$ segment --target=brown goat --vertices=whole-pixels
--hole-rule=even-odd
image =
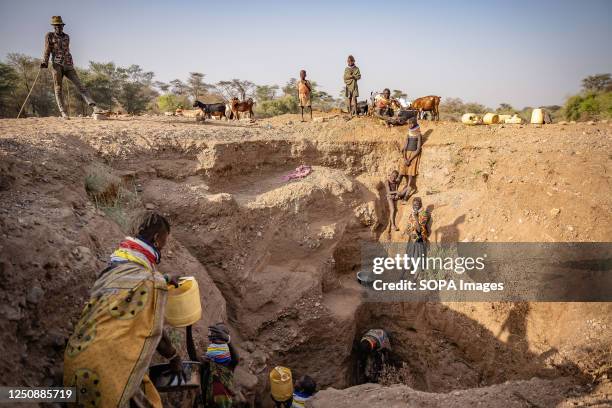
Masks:
[[[239,120],[239,112],[249,112],[249,118],[252,118],[254,116],[252,108],[253,108],[254,102],[252,98],[250,98],[245,101],[240,102],[238,98],[235,97],[230,100],[230,106],[234,119]]]

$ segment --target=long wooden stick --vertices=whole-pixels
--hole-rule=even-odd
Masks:
[[[43,68],[39,68],[39,69],[36,76],[32,86],[18,114],[17,118],[19,118],[30,96],[35,86],[39,76],[42,69]]]

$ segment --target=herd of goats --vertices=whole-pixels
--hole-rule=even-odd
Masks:
[[[212,119],[214,116],[216,119],[239,120],[243,114],[250,119],[254,117],[253,108],[256,102],[251,98],[241,101],[235,96],[226,103],[204,103],[198,100],[194,101],[192,110],[179,108],[174,112],[166,112],[166,116],[182,116],[195,117],[199,120]],[[420,97],[409,103],[391,98],[391,107],[395,108],[397,113],[403,110],[414,111],[420,119],[428,112],[433,120],[439,120],[439,106],[441,98],[439,96],[429,95],[430,96]],[[372,92],[371,94],[370,101],[361,101],[357,103],[356,109],[357,115],[361,115],[365,116],[369,115],[376,116],[377,104],[381,94]]]

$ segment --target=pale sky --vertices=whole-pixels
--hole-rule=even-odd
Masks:
[[[39,57],[42,53],[44,34],[51,29],[49,22],[51,15],[61,15],[66,23],[65,31],[71,36],[71,50],[77,66],[87,67],[89,61],[105,62],[112,61],[119,65],[137,64],[147,71],[155,71],[157,80],[186,79],[190,71],[204,72],[208,83],[234,78],[247,79],[259,84],[283,84],[291,77],[297,77],[300,69],[307,69],[309,79],[316,81],[322,89],[337,97],[343,85],[342,76],[348,54],[354,54],[363,77],[359,84],[362,100],[371,90],[402,89],[411,98],[431,94],[479,102],[494,108],[501,102],[510,103],[517,108],[563,103],[567,96],[578,91],[582,77],[593,74],[612,72],[612,1],[585,0],[581,1],[350,1],[170,1],[0,0],[0,58],[13,51]]]

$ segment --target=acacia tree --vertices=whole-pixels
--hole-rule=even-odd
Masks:
[[[263,85],[261,86],[256,86],[255,93],[255,97],[258,102],[261,102],[274,99],[276,95],[276,91],[279,89],[279,85]]]
[[[17,86],[18,77],[16,72],[9,64],[0,63],[0,116],[5,117],[16,115],[19,108],[14,97],[14,93]]]
[[[229,100],[235,97],[239,98],[241,100],[245,100],[249,97],[253,97],[256,86],[253,82],[247,80],[233,79],[228,81],[219,81],[216,85],[219,92],[224,97]]]
[[[400,90],[396,89],[395,88],[392,92],[392,98],[396,99],[403,98],[407,98],[407,94]]]
[[[189,89],[194,100],[198,99],[202,96],[207,94],[211,86],[203,81],[205,74],[197,72],[190,72],[187,82]]]
[[[582,80],[582,84],[583,90],[589,92],[608,92],[612,91],[612,81],[611,74],[607,73],[608,74],[602,74],[592,75],[587,77]]]
[[[58,112],[54,97],[52,76],[49,71],[44,69],[40,71],[38,81],[34,85],[34,80],[40,68],[40,59],[17,53],[9,53],[7,56],[7,62],[17,74],[17,80],[14,94],[19,107],[23,102],[31,88],[32,92],[26,106],[25,111],[37,116],[48,116]]]
[[[183,82],[179,79],[175,79],[171,81],[170,80],[170,84],[172,92],[177,95],[181,96],[186,95],[189,91],[189,86]]]

